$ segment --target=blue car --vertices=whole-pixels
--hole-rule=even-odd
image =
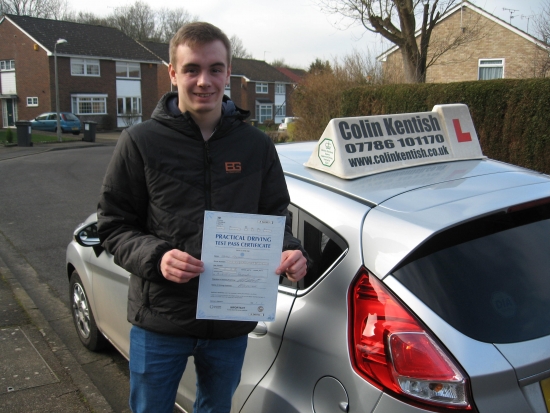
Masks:
[[[57,130],[57,116],[55,112],[48,112],[40,115],[33,120],[31,120],[31,129],[56,132]],[[67,112],[60,112],[60,128],[63,133],[70,132],[75,135],[80,134],[81,128],[81,122],[74,114]]]

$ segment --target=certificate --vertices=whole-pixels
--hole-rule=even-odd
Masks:
[[[280,263],[286,218],[282,216],[261,215],[205,211],[201,259],[204,264],[204,271],[200,276],[196,319],[208,319],[250,321],[274,321],[279,280],[275,272]]]

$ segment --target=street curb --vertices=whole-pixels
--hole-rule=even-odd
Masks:
[[[114,412],[111,407],[71,353],[43,315],[40,310],[13,274],[0,256],[0,271],[13,292],[16,298],[30,318],[32,322],[43,336],[52,352],[65,368],[74,384],[79,390],[86,400],[86,402],[94,412],[110,413]],[[54,344],[55,349],[51,348]]]
[[[108,146],[112,146],[116,145],[116,141],[111,142],[106,142],[88,143],[80,144],[80,141],[75,145],[71,143],[65,144],[51,144],[53,146],[48,147],[49,144],[45,144],[37,145],[33,146],[31,150],[27,152],[16,152],[11,154],[7,152],[0,152],[0,161],[14,159],[22,157],[30,156],[47,152],[81,148],[99,147]]]

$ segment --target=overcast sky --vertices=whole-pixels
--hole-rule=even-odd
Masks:
[[[284,59],[285,63],[291,66],[307,69],[316,58],[332,61],[356,50],[376,56],[392,45],[380,36],[371,34],[356,25],[346,29],[350,22],[341,20],[338,16],[330,16],[321,11],[315,0],[160,0],[145,0],[153,9],[182,7],[203,21],[207,21],[218,26],[229,36],[236,35],[242,40],[245,48],[256,59],[270,61],[277,59]],[[472,0],[471,2],[509,23],[510,15],[514,16],[511,21],[514,26],[526,31],[529,23],[529,33],[534,34],[533,15],[540,11],[542,0]],[[92,12],[102,16],[110,14],[117,7],[133,4],[135,0],[96,0],[89,2],[78,0],[68,0],[72,10]]]

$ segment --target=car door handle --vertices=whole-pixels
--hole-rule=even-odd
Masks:
[[[267,334],[268,330],[267,326],[265,322],[260,321],[251,333],[257,336],[262,336]]]

